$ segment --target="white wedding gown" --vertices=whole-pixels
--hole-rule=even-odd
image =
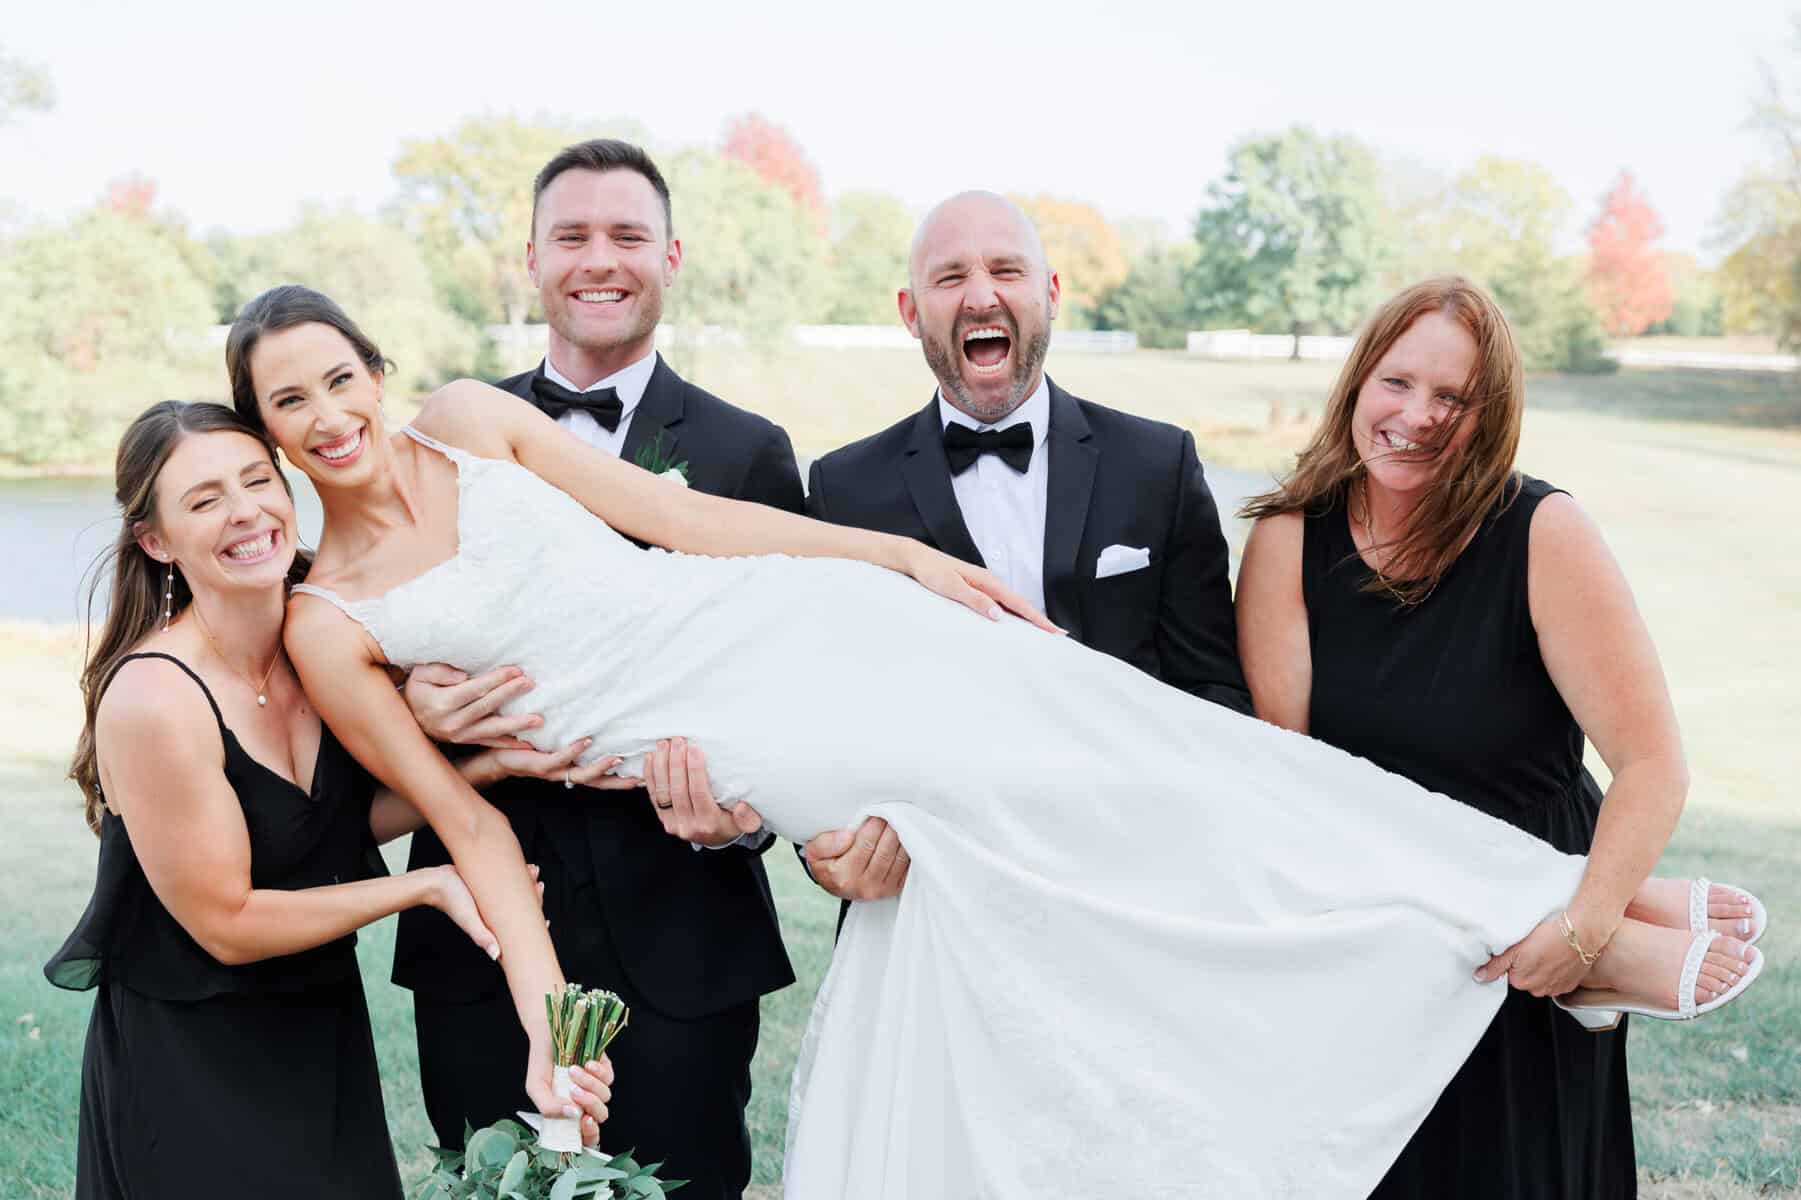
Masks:
[[[1017,621],[989,622],[898,574],[858,562],[776,556],[728,559],[639,550],[571,498],[517,465],[438,446],[459,469],[458,553],[377,599],[340,603],[400,666],[443,660],[473,673],[517,663],[537,682],[522,706],[546,718],[530,739],[546,750],[592,734],[592,753],[641,754],[662,736],[687,735],[704,748],[719,798],[750,801],[779,835],[796,841],[879,814],[896,828],[914,863],[899,899],[854,905],[811,1015],[792,1089],[785,1193],[806,1200],[996,1197],[1358,1197],[1375,1185],[1497,1011],[1506,984],[1477,985],[1473,968],[1568,902],[1585,861],[1364,761],[1161,685],[1122,662]]]

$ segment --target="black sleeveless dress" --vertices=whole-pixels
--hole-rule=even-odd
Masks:
[[[300,953],[238,966],[222,965],[189,936],[153,893],[119,817],[104,815],[94,896],[80,922],[44,971],[53,984],[74,990],[98,988],[83,1057],[76,1186],[78,1200],[172,1200],[200,1195],[319,1200],[323,1197],[400,1200],[401,1189],[380,1090],[371,1030],[351,935]],[[220,724],[226,777],[241,803],[250,838],[252,887],[295,890],[383,874],[368,827],[373,781],[324,728],[310,795],[252,758],[232,734],[206,686],[185,664],[165,654],[133,654],[172,661],[199,684]]]
[[[1538,503],[1558,489],[1528,476],[1516,498],[1491,516],[1424,603],[1406,610],[1384,595],[1359,590],[1371,574],[1356,553],[1343,503],[1305,520],[1302,574],[1313,671],[1310,734],[1525,830],[1568,853],[1586,854],[1593,838],[1602,792],[1582,764],[1584,736],[1545,670],[1529,610],[1527,575],[1530,524]],[[1636,1171],[1627,1077],[1625,1031],[1590,1034],[1546,1000],[1511,989],[1498,1015],[1375,1192],[1377,1197],[1476,1200],[1584,1200],[1636,1196]]]

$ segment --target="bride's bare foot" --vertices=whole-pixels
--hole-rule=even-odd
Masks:
[[[1686,928],[1686,916],[1682,928],[1671,928],[1630,918],[1624,921],[1578,990],[1561,999],[1568,1003],[1609,1008],[1632,1005],[1675,1011],[1680,1010],[1678,990],[1685,960],[1694,937]],[[1709,946],[1693,988],[1693,1003],[1698,1007],[1719,998],[1742,979],[1760,952],[1734,937],[1720,936]]]
[[[1691,880],[1678,878],[1652,878],[1645,881],[1625,911],[1625,916],[1629,919],[1680,930],[1688,930]],[[1709,888],[1707,905],[1709,927],[1728,937],[1746,937],[1753,933],[1754,910],[1748,895],[1738,889],[1714,882]]]

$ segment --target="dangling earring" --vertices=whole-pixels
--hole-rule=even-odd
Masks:
[[[175,567],[172,560],[169,564],[166,579],[165,602],[163,618],[163,631],[168,631],[172,618],[173,584]]]

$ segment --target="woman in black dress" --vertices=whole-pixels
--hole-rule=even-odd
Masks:
[[[1481,969],[1478,979],[1510,978],[1513,989],[1488,1031],[1375,1193],[1381,1197],[1624,1198],[1637,1194],[1623,1028],[1594,1034],[1553,1006],[1604,948],[1588,986],[1605,987],[1604,968],[1661,939],[1690,939],[1687,890],[1654,884],[1634,899],[1674,829],[1688,785],[1680,737],[1655,651],[1620,570],[1593,525],[1565,493],[1513,470],[1525,383],[1506,320],[1488,297],[1462,279],[1433,279],[1383,305],[1354,346],[1317,433],[1287,480],[1244,510],[1259,519],[1245,550],[1237,597],[1241,656],[1259,716],[1325,740],[1591,860],[1565,919],[1553,918]],[[1741,892],[1715,885],[1707,896],[1708,923],[1723,934],[1748,935],[1753,908]],[[1582,765],[1585,734],[1609,765],[1614,779],[1605,796]],[[1697,999],[1726,990],[1738,974],[1710,954]],[[1743,942],[1723,936],[1714,948],[1747,959]]]
[[[373,847],[423,823],[409,806],[376,788],[309,706],[280,646],[287,586],[307,565],[296,551],[294,506],[270,445],[227,407],[165,403],[146,411],[122,438],[115,473],[122,518],[106,625],[82,676],[87,719],[72,768],[101,847],[94,896],[73,934],[45,968],[51,982],[70,989],[98,988],[83,1061],[76,1192],[79,1197],[400,1197],[400,1185],[386,1123],[354,944],[357,927],[416,904],[437,906],[493,955],[499,946],[452,866],[387,876]],[[561,778],[581,747],[554,754],[495,749],[464,760],[459,769],[477,787],[512,772]],[[610,1067],[592,1063],[595,1074],[580,1097],[590,1138],[604,1116]]]

